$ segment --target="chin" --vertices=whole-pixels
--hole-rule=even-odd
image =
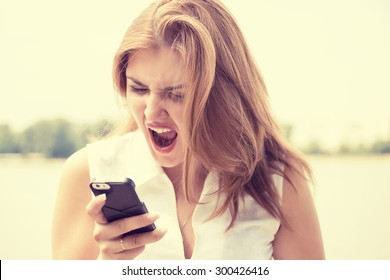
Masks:
[[[153,156],[158,164],[162,167],[165,168],[172,168],[180,166],[182,166],[183,163],[185,159],[178,156],[173,155],[175,154],[169,155],[159,155],[153,152]]]

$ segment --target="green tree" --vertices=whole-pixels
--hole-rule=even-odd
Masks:
[[[381,154],[390,153],[390,140],[378,140],[372,144],[370,151],[373,153],[377,153]]]
[[[76,140],[74,136],[74,131],[71,124],[69,122],[62,120],[58,120],[53,123],[53,141],[51,149],[49,153],[50,157],[58,158],[62,158],[67,157],[73,153],[76,149]]]
[[[91,124],[85,124],[78,127],[76,133],[76,138],[78,139],[77,146],[79,148],[84,147],[88,142],[96,140],[104,137],[108,135],[113,131],[114,125],[112,121],[105,119],[103,119]]]
[[[14,134],[8,125],[0,125],[0,153],[38,153],[47,157],[62,158],[67,157],[77,150],[85,146],[90,140],[102,138],[111,132],[113,128],[113,122],[104,119],[91,124],[76,125],[64,119],[56,119],[52,120],[42,120],[35,123],[28,127],[19,135]]]
[[[45,120],[46,121],[40,121],[32,125],[23,131],[20,138],[21,150],[22,153],[41,153],[45,155],[49,155],[49,148],[52,144],[52,135],[50,122]]]
[[[76,148],[72,125],[68,121],[61,119],[55,120],[43,120],[36,123],[29,127],[22,133],[20,142],[21,144],[21,149],[22,153],[40,153],[48,157],[68,157]]]
[[[327,152],[322,146],[318,140],[312,140],[303,148],[303,152],[309,154],[326,154]]]
[[[283,124],[282,127],[282,131],[285,137],[288,141],[291,141],[292,132],[293,130],[293,126],[289,124]]]
[[[18,153],[20,150],[19,143],[18,145],[17,135],[15,135],[9,126],[10,125],[5,124],[1,124],[0,127],[0,153]]]

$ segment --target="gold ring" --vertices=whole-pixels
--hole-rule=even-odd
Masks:
[[[127,250],[124,244],[123,236],[122,238],[121,236],[120,243],[122,250],[123,251]]]

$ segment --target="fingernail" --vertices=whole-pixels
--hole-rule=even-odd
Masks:
[[[106,199],[106,194],[104,193],[102,194],[101,194],[97,196],[97,201],[99,202],[107,200]]]
[[[159,217],[159,215],[154,213],[149,213],[148,218],[152,220],[157,220]]]
[[[165,235],[168,230],[166,229],[168,228],[160,228],[159,230],[162,235]]]

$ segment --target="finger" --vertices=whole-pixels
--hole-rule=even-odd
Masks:
[[[94,233],[94,239],[98,242],[102,243],[108,240],[115,240],[125,234],[133,230],[141,228],[149,225],[153,223],[157,220],[159,216],[155,214],[148,213],[144,214],[127,218],[125,218],[108,223],[104,224],[99,224],[95,226]]]
[[[97,223],[102,224],[106,224],[107,222],[106,218],[102,212],[102,208],[104,205],[106,201],[106,194],[102,194],[95,197],[90,201],[86,207],[86,210],[89,216],[97,222]]]
[[[145,250],[145,246],[142,246],[131,250],[127,250],[122,252],[118,254],[115,254],[117,258],[118,259],[122,259],[131,260],[135,258]]]
[[[115,254],[119,254],[125,251],[130,251],[138,248],[143,247],[147,244],[156,242],[160,240],[166,233],[166,229],[157,229],[151,232],[129,235],[125,237],[116,238],[111,240],[100,243],[100,251],[105,255]]]
[[[142,247],[148,244],[153,243],[158,241],[164,237],[167,231],[166,229],[154,229],[156,230],[150,232],[130,235],[123,237],[121,237],[123,238],[116,241],[117,246],[116,247],[119,252],[123,251],[132,250],[136,248]]]
[[[110,225],[111,226],[113,231],[109,234],[111,234],[115,236],[119,236],[124,234],[130,231],[144,227],[153,224],[159,217],[159,215],[152,213],[147,213],[145,214],[139,215],[127,218],[125,218],[111,222]]]
[[[145,246],[143,246],[130,250],[123,251],[119,253],[113,253],[115,254],[110,253],[108,254],[102,251],[100,251],[100,253],[97,259],[102,260],[109,260],[107,259],[114,260],[131,260],[135,258],[145,250]]]

